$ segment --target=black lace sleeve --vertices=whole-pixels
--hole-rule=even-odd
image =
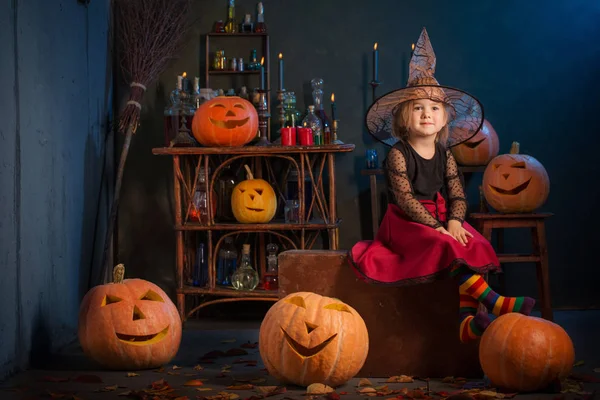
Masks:
[[[406,161],[404,156],[400,150],[392,148],[387,156],[386,163],[388,186],[396,205],[405,212],[407,216],[415,222],[429,226],[435,229],[442,226],[420,202],[415,198],[413,189],[407,173]]]
[[[461,180],[460,172],[457,163],[449,148],[446,152],[447,159],[446,164],[446,169],[445,180],[447,189],[449,205],[448,210],[448,221],[453,219],[463,223],[467,212],[467,202],[463,186]]]

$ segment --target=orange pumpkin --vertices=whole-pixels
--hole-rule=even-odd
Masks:
[[[513,142],[510,153],[498,156],[491,160],[485,170],[483,178],[483,192],[486,200],[496,210],[503,213],[527,213],[535,210],[544,204],[548,197],[550,184],[548,175],[542,164],[533,157],[519,154],[519,146],[518,142]]]
[[[80,343],[85,354],[107,368],[123,370],[133,370],[155,368],[169,362],[177,353],[181,340],[182,324],[176,307],[163,290],[153,283],[140,279],[124,279],[124,265],[118,264],[113,271],[114,282],[92,288],[85,296],[80,306],[78,333]]]
[[[535,317],[530,317],[517,313],[509,313],[499,317],[490,324],[482,336],[479,347],[479,358],[483,370],[494,386],[508,390],[524,392],[540,390],[546,387],[555,379],[564,379],[570,374],[575,357],[573,344],[569,336],[561,326],[547,320]]]
[[[248,101],[240,97],[234,96],[219,96],[203,103],[196,111],[192,123],[192,131],[195,138],[201,145],[211,147],[238,146],[243,146],[255,138],[258,132],[258,115],[254,106]]]
[[[254,179],[251,171],[247,165],[245,165],[247,173],[247,179],[236,185],[233,190],[231,200],[232,211],[236,220],[241,223],[266,223],[270,222],[276,213],[277,203],[275,192],[269,183],[262,179]]]
[[[452,153],[459,165],[472,166],[478,166],[487,165],[489,161],[498,155],[499,149],[499,140],[496,132],[488,120],[484,120],[482,127],[477,134],[467,141],[451,148]]]
[[[280,300],[270,308],[261,324],[259,335],[259,346],[260,354],[265,366],[271,375],[283,382],[304,386],[314,383],[321,383],[331,386],[338,386],[353,378],[363,366],[368,354],[369,342],[367,329],[363,319],[353,308],[338,300],[308,292],[295,292]]]

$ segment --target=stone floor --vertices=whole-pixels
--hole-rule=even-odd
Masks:
[[[288,386],[276,392],[263,393],[279,383],[264,370],[257,348],[249,346],[257,342],[260,321],[241,322],[227,321],[190,321],[186,325],[179,353],[170,365],[156,371],[103,371],[84,357],[79,346],[75,343],[49,359],[41,368],[29,370],[18,374],[0,384],[0,400],[25,399],[55,399],[78,400],[107,399],[217,399],[221,400],[246,399],[256,400],[267,397],[273,400],[287,399],[324,398],[336,400],[337,395],[321,396],[307,396],[305,388]],[[555,390],[546,393],[516,394],[515,399],[593,399],[600,388],[600,311],[561,311],[555,313],[555,321],[566,329],[575,344],[577,363],[573,370],[576,379],[569,379],[566,393]],[[355,378],[343,386],[336,389],[336,393],[344,400],[370,397],[421,399],[425,398],[440,399],[472,387],[471,396],[453,396],[457,399],[471,398],[480,399],[503,398],[500,394],[479,391],[485,380],[464,382],[444,382],[440,379],[432,379],[429,383],[430,397],[426,396],[428,382],[418,381],[411,383],[386,383],[387,377],[369,377],[372,394],[357,392],[369,386],[358,387],[359,378]],[[214,350],[225,350],[242,347],[248,354],[215,359],[213,363],[201,363],[202,370],[195,369],[203,355]],[[174,388],[167,396],[161,397],[158,392],[140,392],[150,388],[154,384],[155,388]],[[187,381],[200,379],[203,386],[184,386]],[[375,388],[386,384],[388,391]]]

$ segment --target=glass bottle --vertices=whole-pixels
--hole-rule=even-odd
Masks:
[[[231,282],[235,290],[254,290],[257,286],[259,282],[259,276],[256,270],[253,268],[250,257],[250,244],[244,244],[243,246],[242,257],[240,265],[232,275]]]
[[[257,52],[256,48],[251,50],[250,59],[248,63],[248,70],[260,70],[260,64],[257,60]]]
[[[170,104],[167,105],[164,110],[164,137],[165,141],[164,145],[168,148],[171,144],[171,141],[175,138],[179,129],[179,119],[181,112],[181,105],[180,94],[182,91],[182,81],[183,77],[181,75],[177,77],[177,81],[175,89],[170,93]]]
[[[264,10],[262,2],[257,3],[257,15],[255,29],[255,33],[266,33],[267,29],[267,27],[264,20]]]
[[[245,14],[244,20],[243,21],[240,25],[240,32],[245,33],[251,33],[253,30],[253,25],[254,25],[251,18],[251,14]]]
[[[217,284],[224,286],[231,286],[231,282],[232,274],[235,272],[237,264],[237,258],[238,254],[233,243],[233,239],[229,236],[224,239],[224,243],[219,250],[217,265],[217,273],[216,280]]]
[[[192,207],[190,211],[189,218],[192,221],[199,222],[202,224],[208,224],[208,201],[206,185],[206,180],[205,171],[204,167],[200,167],[195,192],[192,201]]]
[[[235,219],[232,210],[231,201],[233,190],[237,183],[237,179],[231,167],[231,164],[227,164],[222,170],[217,181],[217,210],[216,215],[219,220],[226,221],[234,221]]]
[[[194,267],[193,278],[193,286],[205,286],[207,282],[208,274],[206,254],[205,247],[205,243],[200,243],[197,248],[196,259]]]
[[[311,85],[313,89],[312,95],[313,97],[313,102],[315,106],[315,114],[318,116],[322,123],[323,129],[323,142],[319,144],[331,144],[331,122],[324,110],[323,105],[323,80],[319,78],[315,78],[311,80]]]
[[[321,121],[315,113],[315,105],[309,105],[307,114],[304,118],[302,122],[303,127],[311,128],[313,133],[314,141],[315,145],[323,145],[323,126]]]
[[[228,11],[228,16],[225,25],[225,32],[228,33],[236,33],[237,31],[237,25],[235,17],[235,0],[229,0]]]
[[[265,247],[268,253],[267,258],[267,269],[263,280],[264,290],[278,290],[278,266],[277,253],[278,247],[275,243],[270,243]]]
[[[297,127],[302,126],[302,116],[300,112],[296,108],[296,99],[295,92],[284,92],[284,102],[285,120],[284,127]]]
[[[200,93],[199,77],[195,77],[194,82],[194,91],[192,95],[193,99],[194,108],[197,110],[197,109],[204,101]]]
[[[296,169],[291,168],[285,185],[286,189],[286,200],[299,200],[299,178],[298,173]],[[313,195],[313,186],[307,169],[305,169],[304,178],[304,203],[305,221],[310,219],[308,215],[308,211]]]

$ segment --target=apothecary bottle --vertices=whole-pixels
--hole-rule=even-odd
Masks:
[[[232,285],[234,289],[251,291],[255,289],[259,282],[259,276],[256,270],[253,268],[250,256],[250,244],[244,244],[243,247],[242,257],[240,265],[232,275]]]
[[[311,128],[313,133],[314,143],[316,145],[323,145],[323,126],[321,120],[316,116],[315,111],[315,105],[309,105],[307,114],[303,120],[302,125],[304,127]]]

